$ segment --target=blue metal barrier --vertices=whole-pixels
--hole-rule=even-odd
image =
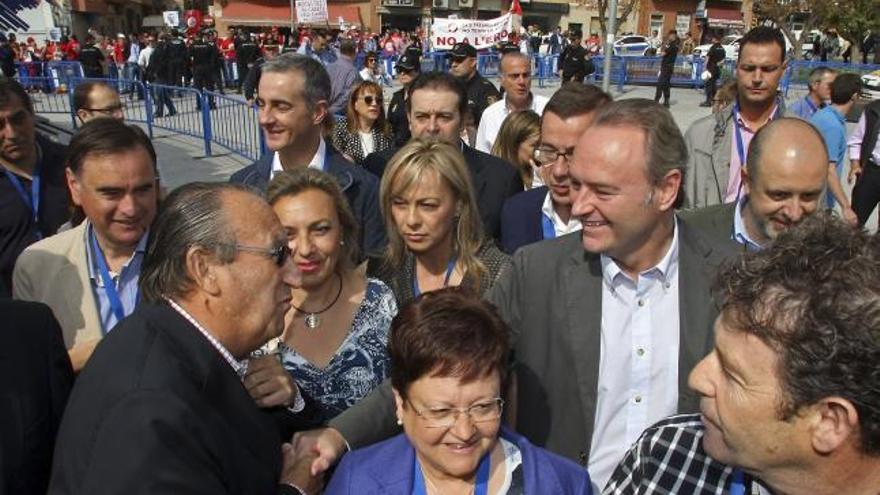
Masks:
[[[35,113],[60,114],[70,114],[72,106],[66,86],[51,90],[47,89],[53,84],[50,77],[41,76],[35,77],[29,76],[27,85],[22,81],[23,86],[29,90],[29,94],[33,107]]]
[[[211,119],[205,117],[203,109],[208,112],[205,99],[200,91],[192,88],[157,84],[148,84],[147,89],[152,92],[153,106],[157,113],[151,116],[154,127],[167,130],[199,139],[205,141],[205,151],[207,156],[211,155],[210,142],[210,128],[206,129],[205,123]],[[174,108],[166,114],[160,102],[163,97],[168,97]]]
[[[653,84],[657,82],[662,60],[660,57],[626,57],[624,61],[625,67],[625,82],[630,84],[649,83]],[[675,86],[699,86],[701,70],[697,71],[702,65],[701,61],[694,62],[687,57],[678,57],[674,63],[671,84]]]
[[[262,134],[258,121],[256,109],[242,100],[206,91],[204,96],[208,97],[213,96],[217,106],[216,110],[209,112],[210,136],[206,135],[205,139],[228,149],[232,152],[246,158],[253,160],[259,159],[265,151],[262,139]]]
[[[625,57],[614,55],[612,57],[610,78],[610,83],[617,85],[618,91],[622,91],[627,78],[626,69]],[[594,65],[595,71],[592,75],[587,76],[586,80],[598,83],[602,81],[604,77],[604,55],[598,55],[591,58]]]
[[[800,60],[796,61],[791,61],[786,71],[780,84],[784,89],[784,93],[787,97],[789,89],[793,86],[797,88],[807,88],[809,84],[808,79],[809,73],[814,69],[818,67],[827,67],[835,70],[841,73],[856,73],[861,75],[869,73],[880,69],[880,64],[868,64],[846,63],[834,61],[811,61]]]
[[[114,88],[118,82],[121,81],[127,86],[133,89],[129,94],[120,94],[120,99],[124,106],[124,119],[128,122],[141,123],[147,126],[149,138],[153,138],[152,100],[150,91],[146,88],[145,84],[140,81],[134,80],[119,80],[106,78],[90,78],[80,77],[70,79],[70,83],[69,92],[71,96],[70,108],[74,128],[78,127],[79,123],[73,114],[73,108],[72,95],[77,85],[86,82],[101,82],[109,85]]]

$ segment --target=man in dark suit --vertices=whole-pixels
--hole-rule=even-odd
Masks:
[[[552,96],[544,110],[541,121],[541,140],[536,150],[535,159],[541,167],[540,172],[545,185],[516,194],[506,201],[502,210],[501,233],[501,245],[505,252],[512,255],[519,247],[545,239],[552,239],[581,229],[580,220],[571,216],[569,162],[575,145],[592,120],[594,110],[611,101],[611,97],[596,86],[577,83],[566,84]]]
[[[0,299],[0,313],[3,317],[0,328],[0,430],[0,493],[9,495],[46,493],[48,485],[56,434],[73,381],[73,372],[61,336],[61,329],[48,306],[38,303]]]
[[[747,157],[747,167],[741,169],[743,192],[738,202],[711,206],[686,212],[682,216],[715,244],[729,244],[736,252],[762,250],[781,233],[798,224],[818,210],[828,181],[828,157],[822,137],[814,126],[805,121],[790,116],[773,121],[760,129],[752,140]]]
[[[306,462],[295,462],[289,446],[283,447],[268,407],[286,415],[295,429],[308,419],[292,414],[306,407],[292,379],[274,355],[248,360],[252,352],[283,331],[284,314],[290,307],[290,287],[298,282],[298,273],[290,260],[285,233],[267,202],[244,186],[220,183],[193,183],[177,189],[167,199],[152,228],[141,277],[142,303],[102,340],[78,378],[58,435],[50,489],[52,494],[185,493],[301,493],[297,486],[312,489]]]
[[[471,173],[479,211],[487,235],[498,240],[500,236],[501,211],[504,201],[509,197],[523,190],[522,180],[512,165],[498,158],[470,147],[460,139],[464,123],[462,116],[467,112],[467,95],[461,81],[446,73],[432,72],[421,75],[412,82],[407,100],[410,130],[413,138],[438,139],[460,148]],[[370,154],[364,161],[364,168],[381,178],[388,163],[398,149],[388,149]]]
[[[717,265],[730,254],[728,246],[711,244],[687,223],[676,218],[687,152],[683,138],[669,111],[650,100],[631,99],[607,104],[597,111],[593,122],[578,142],[571,163],[572,215],[581,219],[583,231],[519,249],[510,268],[487,295],[511,327],[516,375],[516,397],[507,397],[515,409],[516,429],[535,444],[588,465],[595,490],[599,490],[630,445],[647,426],[675,412],[695,412],[700,398],[687,387],[687,373],[712,347],[712,324],[717,313],[709,295],[709,283]],[[345,448],[368,444],[394,432],[392,403],[386,387],[381,388],[329,423],[331,428],[299,435],[297,449],[316,448],[320,455],[312,467],[316,472],[332,463]]]
[[[276,173],[303,167],[317,168],[335,177],[349,202],[360,228],[360,253],[364,255],[381,250],[387,241],[379,210],[378,193],[378,180],[372,175],[348,161],[322,137],[325,120],[330,118],[329,105],[331,86],[330,78],[321,63],[309,57],[287,52],[262,64],[257,103],[259,119],[270,153],[259,160],[232,175],[231,182],[246,184],[264,190]]]

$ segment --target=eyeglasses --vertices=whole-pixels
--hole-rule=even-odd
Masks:
[[[466,414],[472,423],[480,423],[498,420],[502,414],[504,402],[501,398],[496,398],[485,402],[474,404],[466,408],[442,408],[418,410],[409,399],[405,399],[416,414],[425,421],[425,426],[431,428],[452,428],[459,419],[460,414]]]
[[[126,107],[123,103],[118,105],[114,105],[106,108],[83,108],[83,110],[100,113],[106,115],[111,115],[115,113],[120,113],[125,111]]]
[[[371,95],[368,95],[363,97],[363,101],[369,106],[374,104],[381,105],[383,102],[383,97],[379,96],[375,97]]]
[[[287,244],[283,244],[273,248],[265,248],[236,244],[233,247],[237,250],[261,254],[273,260],[278,267],[282,267],[293,253]]]
[[[554,163],[561,157],[563,158],[565,163],[569,163],[573,154],[573,149],[565,152],[560,152],[554,149],[540,148],[534,150],[534,157],[541,166],[548,166]]]

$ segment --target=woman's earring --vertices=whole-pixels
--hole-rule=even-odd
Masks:
[[[403,420],[398,417],[396,423],[398,424],[396,425],[402,426],[403,424]]]

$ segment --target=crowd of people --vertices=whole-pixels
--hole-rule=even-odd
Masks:
[[[858,91],[859,79],[821,72],[795,115],[776,91],[785,63],[785,40],[777,29],[761,26],[742,37],[732,100],[682,133],[665,105],[646,99],[614,99],[596,86],[569,81],[547,98],[532,94],[527,55],[512,50],[501,59],[501,93],[477,72],[473,47],[455,46],[450,74],[403,67],[407,82],[386,116],[381,88],[373,81],[358,81],[342,100],[333,86],[345,71],[318,51],[271,56],[261,64],[254,100],[269,153],[221,182],[193,182],[165,192],[153,144],[140,127],[123,122],[117,88],[100,82],[77,86],[77,115],[83,123],[65,147],[37,133],[31,97],[15,79],[0,78],[0,303],[4,340],[0,393],[0,484],[5,493],[515,494],[796,493],[874,495],[880,483],[880,239],[863,228],[880,199],[880,102],[867,106],[855,132],[847,138],[842,122]],[[840,189],[848,147],[852,202]],[[339,100],[345,117],[330,126]]]

